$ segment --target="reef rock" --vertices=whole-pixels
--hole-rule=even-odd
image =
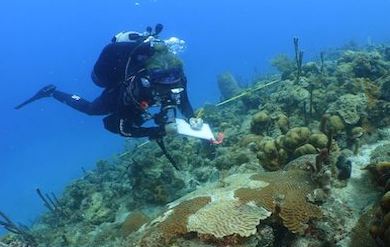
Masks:
[[[371,155],[370,159],[370,163],[375,164],[381,162],[390,161],[390,144],[388,143],[386,144],[380,145],[374,149],[374,150]]]
[[[367,100],[364,94],[352,95],[354,94],[345,94],[340,97],[337,101],[331,104],[327,111],[327,112],[340,115],[344,121],[346,123],[352,125],[357,124],[363,114],[365,114],[367,105]]]
[[[227,99],[233,96],[239,92],[241,90],[238,84],[238,83],[232,74],[228,72],[227,72],[220,74],[218,77],[218,86],[221,93],[223,99]]]

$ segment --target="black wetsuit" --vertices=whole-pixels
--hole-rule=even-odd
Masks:
[[[108,88],[105,88],[101,95],[91,102],[74,95],[55,90],[52,96],[59,101],[66,104],[79,111],[91,115],[107,115],[103,120],[105,128],[112,132],[120,134],[124,136],[157,138],[165,134],[163,126],[149,127],[141,127],[144,122],[148,120],[147,107],[155,105],[176,105],[184,116],[187,118],[193,117],[193,110],[188,99],[186,87],[186,79],[184,73],[180,85],[184,90],[176,95],[171,95],[171,90],[162,89],[161,86],[147,85],[141,81],[142,76],[135,76],[133,82],[125,81],[125,71],[129,56],[133,57],[129,66],[133,72],[141,69],[142,60],[150,56],[152,51],[147,47],[143,49],[137,49],[136,53],[133,52],[133,44],[125,42],[119,43],[111,43],[105,47],[95,65],[92,74],[92,78],[97,85],[113,85]]]

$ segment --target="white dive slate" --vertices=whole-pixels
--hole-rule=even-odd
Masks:
[[[215,141],[215,138],[213,134],[209,125],[205,123],[203,124],[201,129],[198,130],[192,129],[190,125],[186,121],[182,119],[176,118],[177,132],[180,134],[198,138],[202,139],[211,140]]]

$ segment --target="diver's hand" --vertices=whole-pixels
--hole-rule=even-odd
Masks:
[[[176,135],[177,133],[177,124],[173,122],[171,123],[169,123],[164,126],[165,132],[168,135]]]
[[[202,129],[203,125],[203,120],[201,118],[197,118],[193,117],[189,119],[189,123],[191,128],[195,130],[199,130]]]

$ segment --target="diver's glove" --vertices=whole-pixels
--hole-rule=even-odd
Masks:
[[[178,132],[177,128],[177,124],[173,122],[170,123],[166,124],[165,123],[164,130],[165,128],[165,133],[168,135],[176,135],[178,133],[177,130]]]
[[[202,129],[203,125],[203,121],[202,118],[197,118],[193,117],[189,119],[189,123],[191,128],[195,130],[199,130]]]

